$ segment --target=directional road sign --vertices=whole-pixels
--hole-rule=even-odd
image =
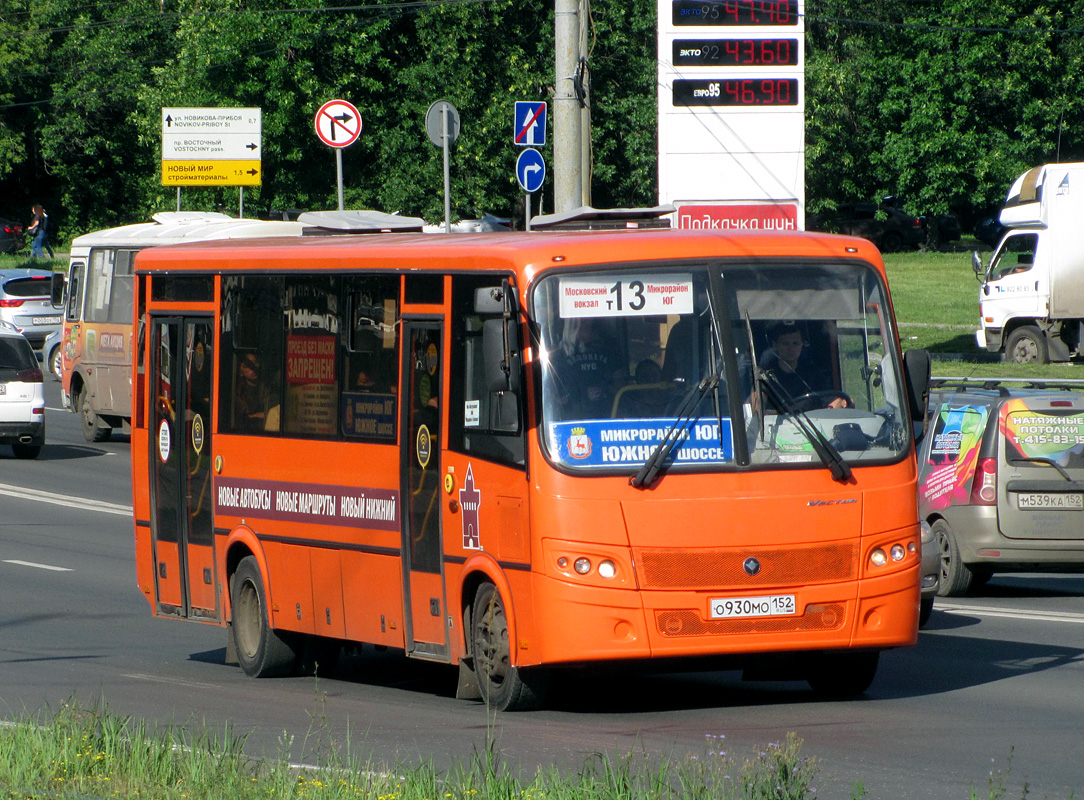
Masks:
[[[514,131],[514,143],[519,146],[544,146],[546,142],[547,102],[515,101]]]
[[[262,111],[258,108],[162,108],[162,183],[167,186],[260,185],[262,173]]]
[[[357,140],[362,130],[362,120],[357,108],[346,100],[336,99],[323,104],[316,114],[314,124],[316,133],[322,142],[331,147],[341,149],[349,146]]]
[[[526,193],[533,193],[539,190],[544,180],[546,169],[544,159],[538,151],[531,148],[527,148],[521,152],[517,159],[516,168],[517,181]]]

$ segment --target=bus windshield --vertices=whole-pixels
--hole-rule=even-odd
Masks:
[[[538,327],[542,385],[542,426],[547,455],[558,467],[583,471],[634,474],[650,459],[666,461],[666,468],[697,470],[790,464],[824,467],[827,452],[850,463],[895,461],[907,452],[911,439],[886,289],[877,273],[863,262],[737,263],[726,261],[552,275],[540,280],[533,294],[533,317]]]

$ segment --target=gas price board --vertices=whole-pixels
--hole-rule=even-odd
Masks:
[[[659,124],[659,203],[673,203],[678,209],[675,225],[685,228],[782,229],[804,227],[804,0],[658,0]]]

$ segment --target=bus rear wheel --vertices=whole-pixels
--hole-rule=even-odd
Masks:
[[[233,637],[238,661],[244,673],[251,677],[277,677],[291,674],[297,664],[298,653],[291,641],[271,628],[263,582],[258,564],[253,556],[247,556],[241,560],[230,581],[230,592],[232,611],[231,633]]]
[[[82,430],[85,440],[89,442],[103,442],[109,439],[112,429],[102,425],[100,419],[91,405],[88,389],[84,387],[79,390],[77,406],[82,420]]]
[[[501,595],[493,584],[485,583],[479,589],[472,606],[471,625],[471,639],[474,668],[482,700],[491,708],[502,711],[535,709],[541,705],[548,685],[549,672],[541,668],[522,669],[512,664],[508,619]]]

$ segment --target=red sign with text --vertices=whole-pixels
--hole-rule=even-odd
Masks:
[[[733,205],[701,204],[679,205],[677,213],[678,221],[677,227],[681,229],[728,230],[766,230],[770,231],[797,230],[798,208],[793,204],[762,203]]]

